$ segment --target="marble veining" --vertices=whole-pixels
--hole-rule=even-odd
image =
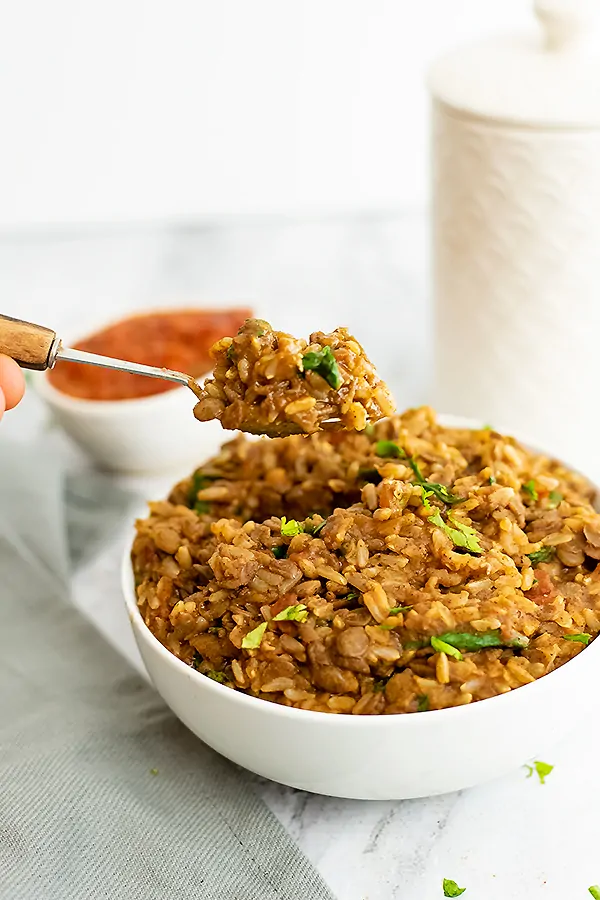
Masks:
[[[394,388],[401,407],[427,400],[430,332],[424,217],[409,214],[323,221],[235,223],[193,228],[178,227],[0,238],[0,284],[3,312],[44,322],[65,334],[126,309],[193,300],[252,301],[260,313],[282,327],[301,331],[347,323],[358,332]],[[600,882],[597,814],[600,786],[597,774],[598,718],[592,709],[588,725],[558,745],[545,747],[539,757],[556,766],[543,786],[521,768],[488,785],[445,796],[399,802],[352,801],[312,795],[248,775],[259,793],[328,882],[339,900],[438,900],[443,876],[467,888],[464,900],[586,900],[588,886]],[[118,566],[131,523],[124,523],[105,550],[73,578],[74,602],[133,665],[143,670],[120,597]],[[2,423],[0,437],[37,438],[45,450],[60,453],[70,468],[87,465],[62,434],[48,427],[46,414],[32,394]],[[122,483],[141,497],[160,497],[177,476],[173,473],[153,479],[122,479]],[[384,782],[386,769],[403,765],[401,745],[392,757],[374,760]],[[440,767],[447,753],[459,753],[470,735],[457,731],[453,745],[440,748]]]

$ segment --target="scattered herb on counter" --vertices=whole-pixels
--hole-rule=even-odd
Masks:
[[[263,622],[251,631],[246,634],[242,639],[241,646],[244,649],[256,649],[260,646],[267,627],[267,622]]]
[[[558,507],[564,498],[561,492],[554,490],[548,494],[549,508],[554,509]]]
[[[447,632],[439,636],[440,640],[460,650],[467,652],[475,652],[483,649],[497,647],[525,647],[528,643],[528,639],[524,637],[515,638],[511,641],[504,640],[499,629],[478,633],[462,632]]]
[[[535,481],[532,479],[522,485],[523,491],[528,494],[531,499],[535,502],[539,499],[539,495],[535,486]]]
[[[288,521],[285,516],[281,516],[281,533],[283,536],[292,537],[304,532],[305,530],[303,523],[293,519]]]
[[[420,712],[429,711],[429,698],[427,694],[417,695],[417,711]]]
[[[440,653],[443,652],[452,657],[458,660],[462,660],[462,653],[455,647],[436,636],[432,636],[430,641],[432,647],[435,651]]]
[[[223,672],[215,670],[211,670],[203,674],[211,679],[217,682],[223,684],[227,684],[228,680],[227,676]]]
[[[282,559],[286,558],[287,554],[287,547],[284,543],[284,545],[279,545],[272,548],[272,552],[276,559]]]
[[[529,770],[526,777],[530,778],[535,770],[542,785],[545,784],[545,779],[555,767],[544,762],[535,760],[533,766],[527,765],[524,767]]]
[[[442,884],[445,898],[454,898],[458,897],[463,894],[466,890],[466,888],[460,888],[454,880],[444,878]]]
[[[573,634],[563,635],[564,639],[574,642],[578,642],[587,645],[593,637],[589,634],[585,633],[577,633]]]
[[[589,893],[591,894],[594,899],[595,900],[600,900],[600,886],[596,885],[593,885],[588,888]]]
[[[540,563],[548,561],[552,559],[556,552],[554,547],[544,545],[540,550],[539,550],[527,555],[534,566]]]
[[[334,390],[338,390],[342,384],[342,380],[337,362],[330,346],[325,346],[320,350],[307,352],[302,359],[302,371],[314,371],[322,377]]]
[[[406,453],[396,442],[389,440],[379,440],[375,446],[375,452],[378,457],[385,458],[406,458]]]
[[[156,776],[159,774],[159,770],[156,768],[151,768],[149,771],[149,772],[152,776]]]
[[[290,621],[305,622],[308,616],[308,611],[306,606],[302,603],[293,605],[287,607],[273,617],[273,621]]]

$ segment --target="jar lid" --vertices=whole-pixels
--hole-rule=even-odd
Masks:
[[[439,58],[429,70],[429,85],[433,95],[444,104],[478,118],[494,119],[525,126],[556,128],[591,128],[600,126],[600,0],[536,0],[534,7],[539,25],[530,33],[491,38],[453,51]]]

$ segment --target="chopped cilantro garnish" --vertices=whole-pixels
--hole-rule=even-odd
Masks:
[[[257,649],[260,645],[267,627],[267,622],[263,622],[251,631],[246,634],[242,639],[241,647],[244,649]]]
[[[548,499],[549,503],[549,508],[553,509],[558,507],[564,498],[563,497],[562,493],[556,490],[554,490],[549,493]]]
[[[595,900],[600,900],[600,886],[596,885],[593,885],[588,888],[589,893],[591,894],[594,899]]]
[[[463,894],[466,890],[466,888],[460,888],[454,880],[444,878],[442,884],[445,898],[456,898]]]
[[[379,484],[383,478],[376,468],[360,468],[358,474],[358,478],[368,483]]]
[[[151,768],[149,771],[149,772],[152,776],[156,776],[159,774],[159,770],[156,768]]]
[[[429,698],[427,694],[417,695],[417,711],[420,712],[429,711]]]
[[[478,541],[479,536],[476,530],[456,520],[449,514],[448,519],[451,525],[445,523],[439,511],[428,517],[430,522],[443,530],[453,542],[455,546],[466,550],[471,553],[478,554],[483,553],[483,549],[480,545]]]
[[[283,536],[292,537],[304,532],[305,530],[304,525],[296,520],[293,519],[288,521],[285,516],[281,516],[281,533]]]
[[[304,522],[304,529],[306,533],[310,534],[314,537],[318,536],[318,535],[324,527],[326,523],[326,519],[321,522],[315,525],[310,522]]]
[[[532,776],[535,769],[541,784],[545,784],[545,779],[555,767],[544,762],[535,760],[532,766],[526,765],[525,768],[529,770],[527,776],[528,778]]]
[[[488,483],[491,485],[493,485],[496,483],[496,479],[494,475],[492,475],[494,474],[490,475],[488,479]]]
[[[541,549],[530,554],[527,554],[533,565],[548,561],[552,559],[555,553],[555,548],[553,547],[544,545]]]
[[[587,645],[593,637],[589,634],[585,633],[577,633],[573,634],[563,635],[564,639],[574,642],[578,642]]]
[[[205,673],[208,677],[217,682],[223,684],[227,683],[228,680],[226,675],[222,671],[212,670]]]
[[[397,614],[409,611],[412,609],[412,605],[405,606],[400,606],[391,608],[388,613],[389,616],[397,615]]]
[[[290,621],[305,622],[308,616],[308,611],[306,606],[302,603],[293,605],[287,607],[273,617],[273,621]]]
[[[452,493],[446,486],[439,483],[429,481],[424,478],[416,460],[412,457],[409,457],[408,462],[415,475],[417,483],[425,490],[428,496],[433,495],[443,503],[450,505],[460,502],[464,499]]]
[[[535,481],[532,479],[527,482],[528,483],[523,484],[522,488],[524,492],[528,494],[535,503],[539,499],[539,495],[536,489],[535,485]]]
[[[286,558],[287,552],[287,545],[280,545],[272,548],[272,552],[276,559],[281,559]]]
[[[219,479],[221,475],[208,475],[197,470],[193,475],[191,483],[188,502],[197,514],[205,514],[210,512],[210,505],[207,501],[198,500],[197,495],[199,491],[204,489],[209,486],[211,481]]]
[[[345,601],[358,598],[360,596],[360,592],[356,591],[351,591],[343,598]]]
[[[381,440],[376,443],[375,448],[376,456],[384,458],[388,457],[395,458],[405,458],[406,456],[405,452],[396,442],[389,440]]]
[[[440,640],[460,650],[468,652],[473,652],[492,647],[522,647],[527,645],[529,639],[525,638],[514,639],[511,641],[507,641],[502,638],[499,628],[491,631],[476,633],[464,632],[448,632],[439,636]]]
[[[431,645],[434,650],[439,653],[443,652],[450,656],[451,656],[458,660],[462,660],[462,653],[455,647],[438,637],[433,636],[431,639]]]
[[[302,359],[302,371],[306,372],[310,370],[317,372],[334,390],[338,390],[342,384],[342,380],[337,362],[330,346],[325,346],[320,350],[307,352]]]

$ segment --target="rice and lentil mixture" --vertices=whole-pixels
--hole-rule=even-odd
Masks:
[[[369,424],[393,413],[395,406],[388,388],[379,377],[360,344],[343,327],[329,334],[314,332],[308,342],[274,330],[265,320],[248,319],[235,337],[225,337],[212,346],[211,355],[215,362],[213,377],[205,381],[203,388],[205,396],[195,405],[194,414],[201,421],[219,419],[224,428],[274,436],[296,433],[315,433],[327,422],[335,422],[335,428],[362,431]]]
[[[441,427],[431,409],[423,407],[383,421],[360,434],[343,432],[250,441],[241,436],[224,445],[220,453],[175,487],[168,500],[151,504],[149,517],[138,522],[132,554],[139,608],[149,629],[173,654],[211,678],[256,697],[303,709],[356,714],[408,713],[462,705],[503,693],[539,678],[576,656],[600,630],[600,517],[593,508],[594,491],[582,477],[489,428],[475,431]]]

